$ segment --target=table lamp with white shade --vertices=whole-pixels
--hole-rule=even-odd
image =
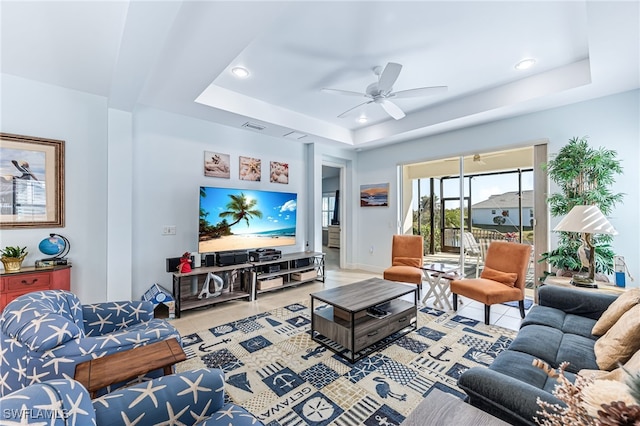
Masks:
[[[582,266],[588,266],[589,272],[588,278],[574,275],[572,282],[573,285],[584,287],[597,288],[594,278],[595,274],[595,248],[592,242],[592,234],[603,234],[616,235],[617,232],[596,205],[576,205],[571,210],[558,224],[553,231],[572,232],[577,232],[582,234],[583,245],[578,250],[583,251],[585,247],[589,250],[588,264]],[[581,256],[579,251],[579,258],[583,261],[583,256]]]

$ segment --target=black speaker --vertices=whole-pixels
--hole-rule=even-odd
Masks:
[[[237,264],[246,263],[248,260],[248,254],[245,250],[244,252],[235,252],[234,255],[234,260],[235,264]]]
[[[215,255],[213,254],[206,254],[205,257],[204,262],[204,266],[209,267],[215,266]]]
[[[311,261],[310,262],[310,258],[301,258],[303,259],[299,259],[293,260],[293,267],[296,268],[306,267],[310,265]]]
[[[220,252],[222,253],[217,253],[217,265],[222,266],[231,265],[235,264],[235,256],[233,252]]]

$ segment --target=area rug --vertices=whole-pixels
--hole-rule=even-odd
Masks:
[[[352,364],[310,339],[310,311],[307,302],[299,302],[268,312],[207,329],[182,337],[188,359],[176,366],[181,371],[202,367],[219,368],[225,370],[226,382],[225,389],[228,400],[245,408],[267,425],[398,425],[435,388],[462,398],[465,394],[455,385],[461,373],[474,366],[489,366],[498,354],[509,346],[516,332],[436,309],[425,307],[418,312],[418,329]]]

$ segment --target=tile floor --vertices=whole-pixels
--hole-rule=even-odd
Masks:
[[[307,283],[292,287],[260,294],[256,300],[252,302],[244,300],[225,302],[211,307],[183,312],[181,317],[171,320],[172,324],[184,335],[267,311],[293,303],[308,299],[310,293],[363,280],[368,278],[377,276],[381,278],[381,275],[365,271],[345,270],[327,266],[325,283],[317,282]],[[519,328],[521,321],[518,308],[510,307],[503,305],[492,305],[490,320],[491,324],[515,330]],[[466,298],[461,298],[462,302],[458,310],[458,314],[484,322],[484,305]],[[433,306],[433,298],[426,301],[426,306]],[[424,287],[423,291],[427,291]]]

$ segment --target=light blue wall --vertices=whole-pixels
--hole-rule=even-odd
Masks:
[[[25,264],[31,264],[42,256],[37,249],[38,242],[51,232],[61,233],[71,240],[72,289],[87,303],[132,295],[136,299],[155,281],[170,287],[170,276],[165,271],[165,258],[196,250],[197,226],[197,186],[218,185],[298,192],[299,213],[298,226],[301,238],[292,250],[302,250],[307,237],[315,249],[319,249],[321,238],[320,216],[322,187],[321,168],[324,160],[344,167],[345,194],[342,198],[345,266],[380,271],[388,266],[391,236],[396,230],[397,164],[527,144],[546,137],[550,142],[549,153],[555,153],[572,136],[590,135],[593,145],[603,145],[618,150],[626,174],[617,182],[616,189],[627,194],[624,204],[614,211],[611,220],[620,233],[614,240],[615,252],[625,256],[633,276],[640,276],[638,212],[640,208],[639,149],[639,90],[382,148],[359,152],[322,145],[307,145],[146,108],[128,114],[109,109],[105,98],[2,74],[1,79],[1,132],[64,140],[66,149],[66,224],[65,228],[6,230],[0,231],[0,245],[27,245],[30,252]],[[204,177],[202,166],[205,149],[230,153],[233,165],[241,154],[261,158],[264,166],[270,161],[284,161],[290,164],[290,185],[239,181],[236,168],[232,168],[232,178],[228,180]],[[390,182],[390,208],[361,209],[358,202],[359,184]],[[176,236],[161,236],[162,225],[176,225]]]
[[[0,84],[2,90],[1,101],[1,132],[61,140],[65,140],[65,194],[66,216],[64,228],[43,228],[0,231],[0,246],[14,245],[27,246],[30,253],[23,264],[30,265],[44,256],[38,249],[39,242],[50,233],[59,233],[71,240],[71,250],[69,256],[73,264],[71,271],[72,290],[80,296],[81,300],[92,301],[106,300],[107,250],[107,148],[108,144],[107,131],[108,108],[105,98],[2,74]]]
[[[357,180],[356,185],[371,183],[390,182],[390,204],[389,208],[359,209],[356,215],[358,247],[368,248],[355,251],[357,268],[380,271],[388,266],[392,233],[396,232],[397,210],[397,165],[421,161],[529,145],[545,139],[549,141],[548,151],[551,155],[557,152],[571,137],[588,135],[592,146],[603,146],[616,150],[624,168],[624,174],[618,178],[614,190],[627,194],[623,203],[615,209],[609,219],[620,234],[614,238],[613,246],[616,253],[624,256],[633,276],[640,276],[640,225],[638,219],[640,208],[640,143],[640,90],[635,90],[615,95],[454,131],[395,145],[361,152],[358,159]],[[560,219],[552,217],[550,227],[554,227]],[[550,186],[551,193],[557,190],[554,184]],[[552,232],[551,244],[555,244],[555,236]],[[369,251],[370,246],[374,248],[373,253]]]

